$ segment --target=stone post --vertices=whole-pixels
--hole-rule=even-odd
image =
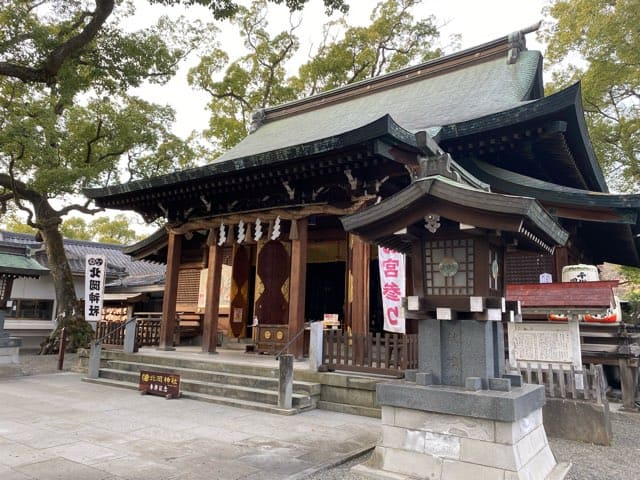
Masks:
[[[292,409],[293,378],[293,360],[294,356],[290,354],[284,354],[279,357],[279,380],[278,403],[278,407],[282,409]]]
[[[124,349],[124,353],[135,353],[137,330],[137,321],[128,318],[128,322],[125,326]]]
[[[5,311],[0,308],[0,365],[14,365],[19,364],[19,350],[22,343],[22,339],[10,336],[9,332],[5,331],[4,328]]]
[[[318,371],[322,364],[323,346],[323,322],[319,321],[310,323],[310,334],[309,357],[309,367],[311,371]]]
[[[100,363],[101,351],[102,344],[98,343],[92,342],[89,359],[88,372],[88,378],[98,378],[99,376]]]

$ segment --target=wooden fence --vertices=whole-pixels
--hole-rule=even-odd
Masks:
[[[417,369],[418,359],[418,340],[417,335],[383,334],[353,334],[349,335],[340,331],[328,330],[323,334],[323,367],[330,371],[337,370],[371,373],[403,377],[405,369]]]
[[[547,398],[557,398],[589,401],[601,404],[606,400],[606,384],[602,365],[592,365],[582,370],[576,370],[571,366],[554,366],[550,364],[546,366],[528,364],[520,369],[524,382],[532,384],[544,385]]]
[[[124,328],[121,328],[124,322],[116,321],[98,321],[96,325],[96,339],[103,338],[102,345],[107,348],[111,347],[124,345],[124,337],[125,333]]]
[[[136,321],[136,335],[135,350],[144,346],[155,346],[159,345],[160,335],[160,316],[156,318],[145,317]],[[104,338],[101,344],[106,348],[120,348],[124,346],[125,330],[123,327],[124,322],[108,321],[99,321],[96,325],[96,339]]]

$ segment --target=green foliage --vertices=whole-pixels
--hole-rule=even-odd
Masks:
[[[12,201],[31,214],[29,220],[37,228],[35,207],[28,207],[37,197],[65,199],[66,206],[58,210],[61,216],[74,209],[85,210],[84,205],[68,203],[69,195],[76,195],[85,187],[152,176],[167,172],[175,167],[175,155],[180,157],[180,166],[189,166],[193,160],[193,152],[188,144],[170,132],[175,115],[170,107],[155,105],[124,93],[131,87],[140,86],[143,82],[164,83],[174,75],[179,61],[196,48],[205,31],[215,36],[216,29],[203,29],[201,25],[183,21],[169,22],[165,17],[148,30],[126,33],[114,22],[105,22],[109,15],[99,10],[109,8],[110,0],[96,2],[95,11],[90,9],[91,4],[83,1],[60,2],[56,1],[45,2],[14,0],[0,14],[0,93],[0,202]],[[104,23],[92,31],[93,37],[86,37],[89,26],[100,17]],[[124,6],[113,15],[116,20],[131,13]],[[69,46],[80,39],[81,43],[73,52],[68,52]],[[50,67],[60,55],[64,58],[56,68]]]
[[[320,47],[315,57],[300,68],[298,78],[293,81],[306,96],[403,68],[413,63],[422,62],[441,56],[442,52],[434,47],[433,41],[438,37],[439,33],[433,16],[417,21],[411,13],[411,9],[422,2],[419,0],[388,0],[377,4],[370,16],[370,25],[363,27],[349,27],[344,18],[325,25],[325,41]],[[343,32],[341,39],[327,40],[334,37],[333,30]]]
[[[247,135],[252,112],[257,109],[296,98],[296,91],[287,85],[285,64],[299,48],[299,41],[294,34],[295,26],[272,37],[267,30],[267,0],[257,0],[248,8],[240,7],[234,23],[244,37],[246,46],[250,53],[230,63],[229,58],[225,51],[215,47],[210,54],[202,57],[199,64],[189,72],[189,83],[209,93],[211,97],[208,107],[212,114],[205,136],[214,142],[218,149],[227,150]],[[216,73],[227,67],[220,81],[214,79]]]
[[[296,32],[298,24],[291,19],[291,29],[273,35],[268,32],[268,0],[257,0],[248,8],[240,7],[234,22],[239,30],[248,51],[246,55],[230,63],[227,53],[218,46],[212,49],[189,74],[189,84],[207,92],[211,98],[208,105],[211,115],[209,127],[203,134],[221,151],[231,148],[248,134],[253,113],[264,108],[378,75],[438,56],[442,53],[433,47],[433,41],[438,35],[433,16],[417,21],[410,12],[421,0],[386,0],[375,7],[371,15],[371,24],[366,27],[348,27],[345,18],[325,25],[324,40],[315,56],[300,68],[297,77],[287,78],[287,63],[300,48]]]
[[[634,189],[640,177],[640,67],[640,35],[638,29],[640,22],[640,0],[555,0],[546,11],[556,22],[546,28],[543,37],[548,43],[547,58],[554,66],[554,89],[582,79],[583,100],[585,111],[594,148],[606,174],[621,188]]]
[[[152,3],[158,3],[166,5],[173,5],[181,3],[187,5],[201,5],[207,7],[212,11],[215,18],[220,19],[230,18],[237,14],[241,8],[238,3],[232,0],[148,0]],[[339,11],[345,14],[348,10],[348,6],[344,0],[323,0],[328,15],[334,11]],[[301,10],[309,0],[268,0],[272,3],[277,4],[284,4],[292,11]]]
[[[0,219],[2,220],[2,229],[10,232],[30,234],[36,234],[37,230],[25,223],[16,213],[15,208],[12,208],[9,212],[5,213]]]
[[[131,219],[121,213],[112,218],[104,217],[99,217],[92,221],[90,225],[94,240],[103,243],[108,243],[126,245],[133,243],[142,239],[145,235],[138,235],[135,230],[131,227]]]
[[[92,236],[90,232],[86,221],[80,217],[69,217],[63,221],[60,227],[60,230],[64,238],[79,240],[91,240]]]
[[[132,227],[132,219],[123,214],[118,214],[112,218],[104,216],[98,217],[88,222],[83,218],[79,217],[70,217],[64,220],[60,227],[60,229],[64,237],[70,239],[83,240],[114,244],[125,245],[131,244],[142,239],[144,236],[138,235]]]

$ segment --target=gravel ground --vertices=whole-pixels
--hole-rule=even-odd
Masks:
[[[607,480],[636,479],[640,478],[640,413],[621,413],[612,413],[613,443],[612,447],[606,447],[554,438],[548,439],[558,462],[571,462],[572,466],[567,480]],[[27,375],[57,373],[57,355],[20,355],[21,370]],[[346,463],[307,477],[307,480],[365,480],[365,478],[350,471],[351,467],[366,460],[370,457],[370,452]],[[65,354],[63,371],[73,371],[77,364],[77,354]]]
[[[25,375],[49,374],[58,372],[57,366],[58,360],[58,355],[53,355],[20,354],[20,368]],[[73,353],[65,353],[63,365],[63,371],[74,371],[77,365],[77,354]]]

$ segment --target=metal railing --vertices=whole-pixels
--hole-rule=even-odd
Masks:
[[[304,332],[306,328],[306,326],[302,326],[304,327],[301,329],[291,338],[289,340],[282,349],[279,350],[275,355],[276,360],[278,360],[282,353],[288,350],[288,349]]]

